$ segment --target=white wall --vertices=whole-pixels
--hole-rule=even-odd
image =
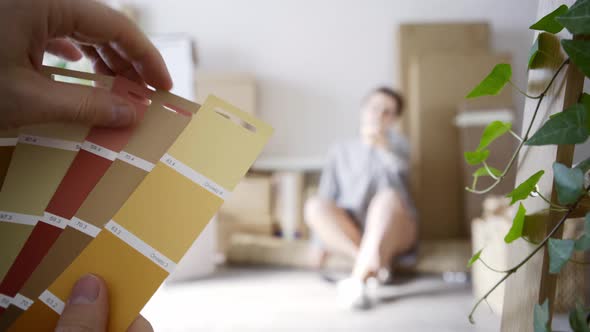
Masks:
[[[157,34],[187,32],[197,40],[201,67],[208,70],[250,72],[257,77],[259,84],[259,115],[276,127],[276,134],[265,152],[266,156],[321,157],[332,141],[356,135],[359,102],[369,89],[379,84],[397,85],[397,52],[394,48],[397,25],[402,22],[433,21],[463,21],[486,20],[492,23],[494,50],[513,53],[515,80],[520,86],[524,86],[529,48],[532,42],[532,33],[527,30],[535,17],[537,0],[432,0],[410,1],[378,0],[183,0],[137,0],[144,7],[141,20],[147,31]],[[522,110],[523,101],[517,96],[517,109]]]

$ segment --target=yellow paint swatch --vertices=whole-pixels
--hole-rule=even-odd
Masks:
[[[11,327],[10,331],[52,331],[75,280],[87,273],[94,273],[103,277],[109,286],[111,310],[108,331],[124,331],[136,317],[141,309],[168,275],[218,209],[224,200],[255,160],[272,134],[272,129],[262,122],[214,97],[209,97],[178,139],[113,218],[90,244],[49,288]]]

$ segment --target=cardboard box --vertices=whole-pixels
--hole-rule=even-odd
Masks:
[[[255,79],[252,75],[243,73],[219,73],[198,71],[196,78],[196,101],[200,103],[210,94],[215,95],[235,105],[237,105],[243,110],[251,114],[255,114],[256,110],[256,83]]]
[[[272,214],[272,204],[271,197],[272,181],[270,176],[256,175],[248,175],[238,184],[227,201],[222,206],[220,210],[220,214],[225,216],[238,222],[255,223],[268,224]]]
[[[482,22],[468,22],[466,23],[411,23],[401,24],[398,31],[398,38],[397,49],[399,53],[398,80],[400,87],[402,93],[407,96],[410,92],[409,71],[410,65],[413,59],[422,55],[433,54],[467,54],[475,52],[483,53],[489,51],[490,39],[490,28],[488,23]],[[404,117],[402,126],[405,133],[409,127],[408,117]]]
[[[411,188],[415,198],[421,223],[420,239],[451,239],[468,237],[463,221],[463,213],[464,193],[462,167],[463,159],[459,157],[461,153],[459,132],[454,123],[454,119],[468,92],[480,82],[497,63],[510,63],[510,57],[506,55],[478,54],[467,55],[451,54],[433,54],[414,58],[410,66],[409,80],[410,84],[409,107],[406,113],[410,123],[408,134],[411,145]],[[490,107],[499,108],[512,106],[512,96],[510,88],[505,90],[497,96],[478,98],[473,105],[479,108]]]

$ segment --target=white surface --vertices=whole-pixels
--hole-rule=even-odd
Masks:
[[[94,238],[100,233],[101,229],[95,226],[76,217],[74,217],[68,222],[68,226],[88,235]]]
[[[105,225],[105,229],[109,231],[130,246],[150,260],[159,267],[170,273],[175,269],[176,263],[132,233],[119,224],[112,220]]]
[[[166,63],[174,82],[174,86],[171,92],[189,100],[195,101],[194,76],[194,71],[192,43],[189,36],[177,34],[168,36],[155,36],[151,38],[153,42],[160,52]]]
[[[257,160],[254,164],[252,168],[257,171],[296,171],[309,172],[318,171],[322,169],[324,165],[324,157],[303,157],[299,158],[295,157],[264,157]]]
[[[227,199],[231,192],[207,177],[186,165],[169,154],[165,154],[160,160],[162,163],[171,168],[188,179],[194,183],[199,185],[211,193],[217,196],[223,200]]]
[[[0,211],[0,222],[4,222],[35,226],[34,225],[43,217],[41,216],[37,216],[17,213],[5,211]]]
[[[372,310],[364,312],[352,312],[338,308],[335,285],[323,282],[317,272],[243,268],[230,268],[214,274],[211,278],[188,283],[168,284],[160,288],[141,313],[152,323],[155,331],[163,332],[182,331],[228,331],[267,332],[284,331],[393,332],[444,332],[499,331],[499,318],[493,315],[484,304],[476,314],[476,325],[470,325],[467,316],[474,301],[468,284],[446,284],[438,277],[421,277],[399,286],[390,286],[379,290],[378,295],[382,301]]]
[[[119,153],[111,150],[107,148],[91,142],[89,141],[84,141],[82,145],[81,144],[81,149],[82,149],[88,152],[111,161],[114,161],[117,157]]]
[[[40,218],[40,221],[58,228],[63,229],[66,227],[69,222],[69,220],[65,218],[59,216],[48,212],[44,212],[44,214],[42,218]]]
[[[141,169],[147,172],[151,172],[151,171],[155,166],[155,165],[148,161],[124,151],[121,151],[117,157],[119,159],[131,165]]]
[[[32,305],[34,301],[33,300],[26,297],[19,293],[17,293],[15,297],[11,299],[11,304],[19,308],[24,311],[25,311]]]
[[[51,292],[47,290],[46,290],[39,296],[39,300],[51,309],[60,315],[61,315],[64,309],[65,305],[65,303]]]
[[[494,121],[498,121],[511,122],[514,120],[514,112],[510,110],[506,109],[501,110],[469,111],[463,112],[456,116],[454,122],[456,126],[461,127],[484,126]]]
[[[0,138],[0,146],[14,146],[17,144],[18,138],[16,137],[12,138]]]
[[[22,144],[28,144],[46,147],[65,150],[72,151],[79,151],[82,143],[53,138],[32,136],[33,135],[19,135],[18,142]]]
[[[148,1],[133,0],[145,9],[140,11],[140,19],[147,31],[158,34],[182,32],[195,38],[198,46],[199,64],[203,70],[214,71],[252,73],[257,79],[259,115],[273,125],[276,130],[264,156],[283,157],[312,157],[325,154],[332,142],[355,135],[357,131],[359,103],[368,90],[380,84],[400,86],[395,80],[398,75],[396,41],[397,26],[402,22],[443,21],[466,21],[485,20],[491,22],[493,34],[492,45],[497,52],[505,51],[513,54],[515,84],[524,87],[528,54],[534,37],[528,27],[533,23],[537,10],[537,0],[455,0],[451,1],[431,0],[409,1],[373,0],[330,0],[312,1],[290,0],[199,0]],[[515,93],[516,113],[523,109],[523,98]]]

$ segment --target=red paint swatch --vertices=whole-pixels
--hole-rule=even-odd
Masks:
[[[102,128],[92,128],[86,138],[83,148],[79,151],[46,208],[46,212],[66,220],[72,218],[90,193],[112,164],[115,155],[123,149],[133,134],[134,127],[120,129]],[[28,279],[62,232],[64,225],[61,227],[39,220],[8,272],[0,284],[0,293],[11,297],[15,296]],[[147,101],[152,91],[118,76],[114,79],[111,91],[133,102],[136,107],[136,117],[139,123],[147,109],[147,104],[136,96],[143,96]],[[0,307],[0,315],[5,309]]]

